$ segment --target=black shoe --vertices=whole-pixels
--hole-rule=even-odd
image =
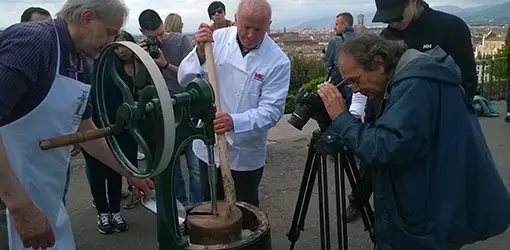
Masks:
[[[120,213],[113,213],[111,222],[112,222],[114,230],[119,233],[122,232],[126,232],[128,229],[129,228],[127,223],[123,217]]]
[[[504,122],[510,123],[510,116],[506,116],[504,120],[506,121]]]
[[[98,231],[103,234],[109,234],[113,233],[113,226],[111,222],[111,218],[109,213],[100,213],[98,216],[97,221],[98,227]]]
[[[346,209],[346,222],[349,223],[354,221],[357,220],[360,215],[360,213],[358,209],[353,203],[354,202],[350,202],[347,208]]]

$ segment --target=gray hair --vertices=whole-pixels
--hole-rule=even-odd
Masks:
[[[350,37],[340,45],[339,56],[343,53],[351,55],[366,71],[374,71],[377,66],[374,60],[377,55],[383,58],[385,72],[388,72],[395,68],[403,53],[409,48],[403,41],[391,40],[387,40],[373,33],[360,33]]]
[[[238,5],[238,7],[236,13],[238,16],[240,12],[247,11],[252,14],[256,13],[257,14],[264,14],[266,18],[270,21],[272,17],[272,10],[271,6],[268,1],[264,0],[241,0]]]
[[[122,19],[124,23],[127,19],[128,13],[128,9],[123,0],[67,0],[61,10],[56,14],[58,18],[60,18],[69,23],[75,22],[79,20],[81,15],[83,11],[88,9],[95,12],[99,20],[117,20]]]

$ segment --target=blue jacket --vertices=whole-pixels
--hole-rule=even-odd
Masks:
[[[329,40],[327,48],[323,58],[323,63],[326,70],[331,73],[331,77],[333,82],[341,82],[342,78],[338,68],[338,49],[341,43],[355,32],[352,28],[346,28],[342,34],[334,36]]]
[[[375,123],[362,123],[345,112],[339,115],[324,134],[324,138],[330,147],[344,145],[362,160],[368,163],[374,169],[374,184],[375,228],[378,250],[403,250],[414,249],[441,250],[460,249],[461,246],[492,237],[505,231],[510,226],[510,195],[498,172],[471,104],[460,86],[461,80],[460,70],[451,57],[438,47],[432,50],[424,53],[410,49],[402,56],[388,85],[387,92],[387,103],[381,116]]]

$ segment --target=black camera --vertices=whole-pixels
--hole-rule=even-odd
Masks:
[[[159,52],[160,45],[159,41],[156,37],[152,36],[148,36],[146,40],[147,48],[148,52],[151,57],[155,59],[158,58],[160,53]]]
[[[296,99],[295,108],[288,121],[291,125],[300,130],[304,127],[311,117],[318,122],[319,128],[323,131],[329,127],[331,120],[325,108],[324,104],[322,100],[311,88],[307,86],[301,87],[296,95]]]

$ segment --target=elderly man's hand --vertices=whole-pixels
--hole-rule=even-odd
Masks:
[[[336,86],[330,83],[323,83],[318,86],[318,94],[323,101],[326,109],[331,119],[333,120],[340,114],[347,110],[344,98]]]
[[[201,23],[198,29],[195,33],[195,39],[197,46],[197,52],[199,56],[203,57],[205,56],[204,45],[206,43],[212,43],[213,41],[213,29],[211,25],[205,23]]]
[[[133,190],[133,196],[135,196],[142,197],[140,196],[150,197],[153,195],[154,185],[154,183],[149,179],[143,179],[132,177],[128,179],[128,182],[135,187],[137,188]],[[137,195],[136,192],[140,192]]]
[[[219,134],[223,134],[229,132],[233,130],[233,122],[232,117],[227,113],[223,112],[219,112],[216,114],[216,118],[214,121],[214,128],[216,133]]]

